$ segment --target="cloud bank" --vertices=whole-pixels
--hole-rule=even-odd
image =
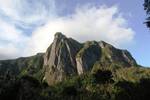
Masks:
[[[81,42],[83,42],[89,40],[95,40],[99,41],[102,40],[110,43],[116,46],[121,47],[128,45],[134,41],[134,34],[135,36],[134,30],[131,29],[128,25],[128,21],[123,17],[121,12],[119,12],[119,8],[116,6],[106,7],[108,6],[103,5],[96,7],[93,5],[85,5],[81,7],[76,7],[75,12],[69,15],[65,16],[58,16],[57,11],[55,7],[55,2],[52,0],[40,0],[38,1],[42,1],[37,3],[31,2],[34,8],[28,9],[27,8],[28,13],[23,13],[24,9],[23,11],[20,7],[19,11],[11,5],[15,3],[10,3],[10,7],[5,7],[1,6],[2,0],[0,0],[0,10],[8,13],[4,14],[11,18],[12,22],[8,22],[3,20],[5,18],[1,17],[0,18],[0,22],[4,23],[0,25],[0,59],[4,59],[17,57],[22,56],[28,56],[33,55],[39,52],[44,52],[53,40],[53,37],[56,32],[61,32],[65,34],[66,36],[74,38]],[[31,24],[35,25],[33,30],[31,32],[29,36],[25,34],[23,29],[16,27],[16,23],[23,27],[33,27]],[[25,7],[29,7],[30,6],[28,2],[17,2],[20,0],[14,0],[18,3],[24,5]],[[32,9],[37,9],[33,13]],[[48,6],[46,2],[50,2]],[[12,8],[12,11],[9,9],[8,8]],[[22,23],[27,23],[24,25],[25,24],[22,25]],[[39,25],[42,21],[42,24],[38,26]],[[10,1],[11,0],[7,0],[5,1]],[[25,18],[25,20],[21,19]],[[25,31],[28,32],[28,30]],[[25,0],[28,1],[30,0]]]

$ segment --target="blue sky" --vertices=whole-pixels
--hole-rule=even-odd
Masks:
[[[145,66],[150,66],[150,55],[149,50],[150,52],[150,47],[148,43],[150,43],[150,32],[143,23],[146,17],[145,12],[143,9],[143,5],[144,0],[0,0],[0,55],[0,59],[10,59],[22,56],[28,56],[33,55],[39,52],[44,52],[53,40],[53,36],[55,32],[59,31],[63,32],[66,36],[72,37],[82,42],[89,40],[103,40],[112,44],[117,47],[129,50],[138,63]]]

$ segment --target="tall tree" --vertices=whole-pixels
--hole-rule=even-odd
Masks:
[[[150,0],[144,0],[144,10],[145,10],[148,17],[146,18],[146,22],[145,23],[150,30]]]

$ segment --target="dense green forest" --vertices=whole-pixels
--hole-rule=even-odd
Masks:
[[[146,100],[148,96],[149,98],[150,92],[150,69],[146,68],[135,67],[125,68],[117,67],[119,66],[113,67],[102,67],[98,66],[97,69],[95,69],[88,73],[84,74],[80,76],[72,76],[68,77],[63,81],[51,86],[48,86],[46,82],[41,81],[43,80],[38,80],[30,76],[25,75],[17,77],[12,77],[11,73],[8,73],[4,76],[0,76],[0,100],[93,100],[91,99],[98,100]]]

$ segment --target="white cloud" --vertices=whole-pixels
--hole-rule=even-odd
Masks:
[[[20,56],[21,54],[20,49],[13,44],[11,43],[10,43],[3,45],[1,43],[0,48],[0,59],[12,59]]]
[[[126,19],[122,16],[121,15],[116,6],[110,7],[103,6],[98,8],[86,6],[87,7],[79,8],[78,8],[74,14],[66,17],[56,18],[58,19],[49,20],[46,25],[43,26],[38,28],[37,30],[33,32],[30,43],[30,49],[32,46],[32,49],[28,51],[32,51],[31,53],[35,52],[44,51],[45,51],[48,46],[49,46],[53,39],[53,35],[57,32],[62,32],[67,36],[72,37],[82,42],[89,40],[96,40],[98,41],[103,40],[112,44],[119,47],[122,46],[132,43],[134,38],[134,31],[130,28],[128,27],[127,23],[128,23]]]
[[[8,59],[17,57],[21,56],[22,46],[24,46],[24,44],[28,41],[28,37],[21,32],[23,31],[16,29],[16,27],[15,26],[6,22],[1,19],[0,20],[0,24],[1,22],[0,27],[0,59]]]
[[[21,56],[25,56],[28,54],[24,53],[24,51],[28,51],[30,52],[27,47],[28,47],[27,41],[31,38],[25,34],[24,34],[23,30],[20,29],[15,26],[18,25],[23,28],[28,29],[29,29],[31,24],[36,25],[40,24],[45,21],[49,18],[51,18],[55,16],[55,4],[54,0],[38,0],[38,3],[37,0],[0,0],[0,59],[6,59],[15,58]],[[50,15],[51,13],[52,15],[52,16]]]
[[[30,4],[28,2],[24,3],[25,1],[25,0],[21,1],[21,0],[8,0],[2,1],[4,0],[0,0],[0,9],[1,9],[5,12],[7,16],[11,17],[15,22],[15,23],[10,23],[5,21],[0,18],[0,31],[0,59],[12,58],[20,56],[29,56],[35,54],[39,52],[45,52],[47,48],[51,43],[53,41],[53,37],[56,32],[61,32],[65,34],[66,36],[74,38],[81,42],[83,42],[89,40],[96,40],[98,41],[103,40],[112,44],[116,46],[121,46],[132,43],[134,39],[134,31],[130,28],[128,27],[128,23],[127,21],[121,14],[118,10],[118,7],[114,6],[110,7],[104,6],[98,7],[90,6],[86,6],[79,8],[77,8],[75,12],[71,15],[62,17],[57,16],[54,12],[56,11],[54,3],[55,3],[54,0],[39,0],[39,1],[36,5],[36,1],[37,0],[33,0],[31,1],[35,1]],[[22,21],[29,24],[33,22],[38,25],[38,20],[43,20],[47,23],[45,25],[38,27],[33,31],[30,37],[25,35],[21,30],[15,27],[15,24],[21,21]],[[51,3],[52,7],[48,8],[47,9],[44,1],[52,2]],[[21,5],[24,5],[23,6],[26,10],[21,9]],[[16,5],[19,5],[19,11],[16,7]],[[27,7],[31,7],[32,8],[30,9],[26,9]],[[52,12],[51,15],[46,15],[50,13],[48,12]],[[2,42],[2,41],[8,41],[3,43]],[[33,4],[33,7],[30,6]],[[27,0],[26,1],[30,1],[31,0]]]
[[[16,21],[20,21],[24,23],[31,24],[35,24],[40,21],[44,21],[50,17],[52,17],[55,15],[55,4],[54,0],[38,0],[38,3],[37,0],[0,0],[0,10],[4,12],[1,13],[3,13],[7,16]],[[52,16],[51,15],[52,13]]]
[[[13,42],[22,41],[22,39],[26,38],[24,37],[22,31],[17,29],[16,28],[16,27],[6,22],[1,19],[0,20],[0,27],[1,25],[0,30],[0,40],[5,40],[6,41]]]

